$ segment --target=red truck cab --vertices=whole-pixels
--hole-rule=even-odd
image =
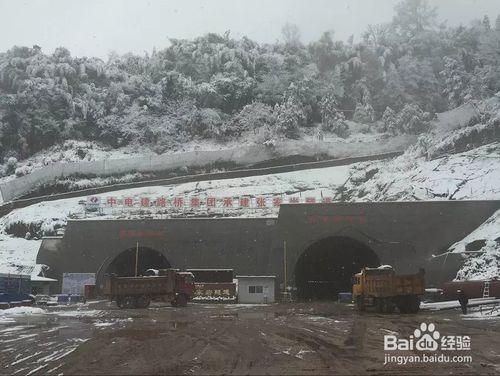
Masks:
[[[176,275],[176,299],[171,303],[175,306],[185,306],[189,298],[193,296],[195,291],[195,280],[194,275],[190,272],[178,272]]]

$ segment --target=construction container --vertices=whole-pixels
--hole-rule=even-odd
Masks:
[[[0,302],[7,303],[11,306],[14,304],[22,305],[22,301],[30,301],[31,285],[30,276],[21,274],[0,274]]]
[[[469,299],[474,298],[493,297],[500,298],[500,280],[496,279],[491,280],[465,281],[453,281],[444,283],[442,287],[445,300],[454,300],[458,298],[457,294],[457,290],[462,290]],[[486,290],[487,293],[485,297],[485,285],[489,283],[489,289]]]
[[[345,303],[351,303],[352,301],[352,292],[340,292],[338,295],[338,302]]]
[[[96,299],[96,285],[94,284],[86,284],[88,285],[84,285],[84,296],[86,300],[92,300]]]
[[[234,269],[186,269],[193,274],[196,282],[213,283],[232,283],[234,278]]]
[[[238,303],[252,303],[263,304],[274,303],[275,299],[275,276],[237,276],[238,284]]]

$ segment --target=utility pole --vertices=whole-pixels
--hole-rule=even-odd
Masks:
[[[135,277],[137,277],[138,273],[138,264],[139,248],[139,242],[136,243],[136,244],[135,267]]]
[[[284,293],[286,296],[287,290],[287,253],[286,240],[283,241],[284,257]]]

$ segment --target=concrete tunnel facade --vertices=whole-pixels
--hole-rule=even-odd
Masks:
[[[454,277],[462,261],[460,256],[432,257],[446,251],[453,243],[462,239],[479,226],[500,207],[500,201],[456,201],[298,204],[282,205],[277,218],[196,218],[174,219],[94,220],[69,220],[63,237],[43,239],[36,263],[49,265],[50,269],[47,275],[61,281],[63,272],[82,272],[97,273],[98,281],[117,257],[125,251],[138,247],[160,253],[173,268],[233,268],[239,275],[277,275],[277,289],[282,288],[285,277],[288,285],[319,283],[325,281],[314,281],[315,274],[332,284],[340,283],[338,289],[346,289],[347,276],[359,266],[385,264],[393,265],[399,273],[416,273],[420,267],[426,269],[426,282],[428,286],[435,286]],[[334,280],[342,274],[342,281]],[[326,283],[323,289],[330,289]]]

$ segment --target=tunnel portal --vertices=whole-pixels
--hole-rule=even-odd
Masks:
[[[374,251],[363,243],[352,238],[340,236],[335,236],[322,239],[314,243],[303,252],[297,261],[295,269],[295,284],[297,288],[297,297],[302,300],[314,300],[323,299],[336,300],[339,292],[348,292],[352,290],[352,276],[360,271],[362,267],[375,267],[380,265],[380,260]]]
[[[134,247],[124,251],[114,258],[104,270],[104,275],[114,275],[122,277],[134,276],[136,272],[136,259],[137,261],[137,275],[143,275],[149,269],[164,269],[169,268],[172,266],[163,254],[151,248],[145,247]]]

